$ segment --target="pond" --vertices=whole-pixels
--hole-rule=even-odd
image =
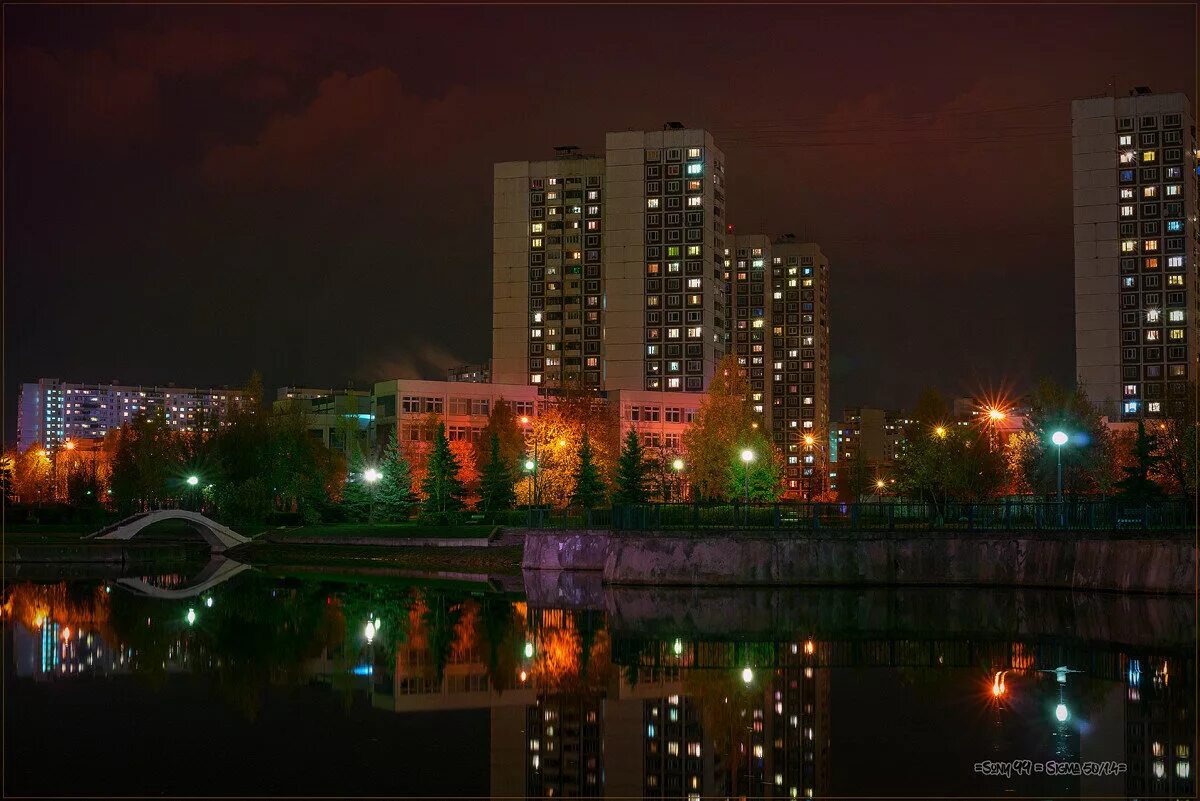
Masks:
[[[223,564],[150,575],[110,575],[10,577],[4,595],[6,792],[13,795],[319,795],[679,797],[986,796],[1090,797],[1194,794],[1195,622],[1190,598],[957,589],[687,590],[605,588],[574,576],[404,578],[317,571],[290,574]]]

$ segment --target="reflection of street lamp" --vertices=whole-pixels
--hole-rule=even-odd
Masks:
[[[748,685],[752,683],[754,676],[752,668],[749,666],[747,666],[742,669],[741,675],[743,682]]]
[[[533,641],[525,641],[523,652],[526,659],[531,659],[534,655],[535,651],[535,647]]]

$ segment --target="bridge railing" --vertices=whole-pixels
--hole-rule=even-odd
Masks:
[[[603,529],[629,531],[752,530],[790,535],[818,532],[1063,531],[1090,532],[1164,533],[1190,531],[1194,525],[1194,508],[1187,500],[1163,500],[1139,505],[1112,499],[1052,501],[1018,499],[983,503],[888,501],[857,503],[796,503],[752,504],[656,503],[616,506],[591,510],[535,508],[513,513],[510,523],[536,529]]]

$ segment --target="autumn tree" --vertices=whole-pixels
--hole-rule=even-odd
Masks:
[[[489,462],[492,447],[491,442],[493,434],[498,440],[500,455],[511,474],[515,475],[526,454],[526,445],[523,425],[510,404],[502,398],[496,401],[491,408],[487,422],[481,430],[480,438],[476,445],[476,462],[482,466]]]
[[[1156,466],[1156,477],[1171,495],[1187,497],[1194,502],[1197,494],[1197,477],[1198,473],[1197,456],[1200,451],[1198,442],[1197,405],[1197,387],[1195,383],[1188,383],[1184,397],[1170,401],[1167,405],[1167,415],[1159,424],[1158,436],[1160,462]]]
[[[745,478],[739,455],[747,446],[756,451],[758,464],[750,468],[753,497],[778,498],[778,489],[770,490],[769,483],[783,476],[774,469],[779,461],[775,447],[756,426],[758,419],[750,403],[749,388],[744,369],[738,364],[736,355],[728,355],[718,363],[713,379],[693,422],[684,433],[683,441],[686,452],[691,482],[701,499],[710,499],[742,496],[744,486],[735,493],[732,488]]]
[[[638,504],[647,502],[647,466],[644,449],[641,444],[637,431],[631,428],[627,433],[617,466],[616,489],[613,502],[623,504]]]
[[[601,477],[607,485],[614,473],[619,450],[619,411],[596,394],[579,391],[567,391],[553,399],[532,422],[529,438],[529,456],[536,454],[538,490],[541,503],[556,506],[566,506],[573,494],[583,436],[586,431],[592,456]],[[532,481],[525,485],[532,489]]]
[[[987,434],[977,428],[952,425],[921,425],[910,430],[905,451],[896,464],[896,491],[906,497],[930,503],[942,511],[949,502],[978,502],[993,496],[1005,482],[1005,455],[992,448]]]
[[[571,504],[586,509],[591,509],[603,504],[606,491],[605,483],[594,460],[588,434],[586,429],[583,433],[575,472],[573,478],[573,486],[571,498]]]

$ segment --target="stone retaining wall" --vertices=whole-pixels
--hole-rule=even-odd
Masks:
[[[1005,536],[964,532],[914,536],[876,536],[782,537],[726,532],[690,534],[633,534],[602,531],[527,531],[523,567],[532,570],[570,570],[599,571],[605,583],[635,585],[970,585],[1048,587],[1136,592],[1192,593],[1196,585],[1196,556],[1192,537],[1130,538],[1081,536],[1074,534]]]

